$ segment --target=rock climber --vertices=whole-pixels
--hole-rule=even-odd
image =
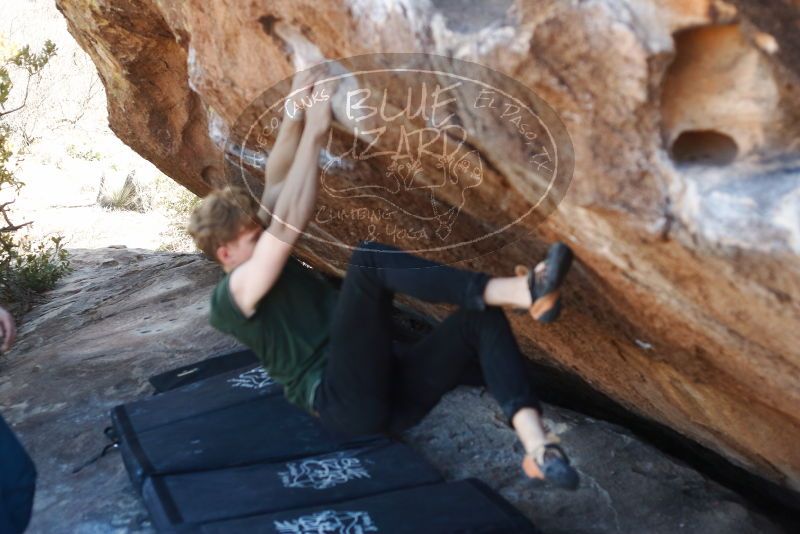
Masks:
[[[561,310],[560,288],[571,263],[573,253],[561,242],[551,246],[546,257],[532,269],[519,268],[515,276],[498,277],[439,264],[375,241],[360,241],[351,256],[340,290],[291,258],[293,247],[311,219],[319,188],[318,156],[332,120],[331,99],[308,99],[314,103],[298,112],[298,106],[288,104],[265,170],[265,188],[260,202],[242,188],[231,186],[210,193],[193,212],[188,229],[199,249],[222,266],[224,274],[211,295],[210,324],[252,348],[274,380],[282,384],[286,399],[320,419],[321,424],[332,432],[351,437],[381,433],[396,434],[418,423],[448,391],[458,385],[464,367],[478,359],[486,385],[524,446],[523,469],[528,477],[544,478],[561,487],[575,489],[579,476],[555,437],[544,429],[541,406],[527,377],[522,355],[502,307],[522,310],[543,324],[555,321]],[[459,308],[431,331],[398,354],[392,344],[392,298],[397,292],[430,302],[455,304]],[[320,82],[307,72],[299,72],[292,82],[292,94],[300,103],[309,91],[320,91]]]

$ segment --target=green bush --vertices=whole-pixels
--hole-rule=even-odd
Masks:
[[[184,222],[188,220],[189,216],[202,199],[187,189],[182,186],[177,186],[175,193],[171,196],[167,198],[163,202],[168,211],[174,219]]]
[[[101,185],[97,200],[98,204],[105,209],[112,210],[144,212],[147,210],[147,202],[132,174],[128,174],[122,186],[116,189],[111,189],[105,185],[105,181],[101,182]]]
[[[156,250],[164,252],[193,252],[197,250],[193,240],[189,235],[186,229],[191,212],[202,199],[164,174],[160,174],[153,183],[152,191],[153,205],[161,209],[168,220],[166,227],[161,233],[161,243]]]
[[[26,239],[15,241],[4,235],[0,237],[2,248],[0,252],[0,299],[22,310],[26,309],[36,294],[52,289],[61,277],[71,271],[69,254],[63,247],[63,236],[55,236],[35,244]]]
[[[98,161],[102,159],[103,155],[99,152],[90,149],[84,150],[80,150],[75,144],[71,144],[67,146],[66,151],[69,156],[76,159],[82,159],[88,161]]]
[[[60,277],[70,270],[68,254],[63,248],[61,237],[52,237],[47,241],[34,244],[27,239],[17,239],[16,234],[20,228],[27,226],[30,222],[18,224],[12,222],[8,208],[14,200],[0,204],[0,284],[0,304],[7,305],[18,312],[26,310],[34,295],[52,288]],[[48,40],[39,53],[33,53],[27,45],[6,57],[0,57],[0,192],[10,191],[16,194],[23,185],[13,174],[7,165],[14,154],[10,141],[12,132],[7,124],[2,123],[4,117],[22,110],[26,104],[31,79],[39,74],[56,51],[56,46]],[[23,96],[12,104],[7,103],[14,87],[9,68],[24,72],[28,76]]]

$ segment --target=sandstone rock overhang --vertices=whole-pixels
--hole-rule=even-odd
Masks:
[[[783,1],[766,9],[754,0],[566,3],[555,0],[456,3],[446,0],[253,1],[81,0],[56,0],[74,36],[94,60],[107,91],[110,126],[120,138],[178,182],[201,195],[225,180],[224,136],[244,108],[265,89],[291,75],[298,51],[271,31],[278,20],[299,31],[325,57],[333,59],[377,52],[431,53],[473,61],[517,79],[541,96],[562,118],[574,145],[575,169],[570,191],[553,216],[498,252],[463,262],[465,266],[503,275],[542,252],[544,241],[559,238],[571,244],[579,259],[566,294],[568,309],[559,324],[546,328],[515,319],[515,329],[528,355],[571,371],[637,413],[662,422],[773,482],[800,491],[800,229],[800,120],[800,67],[796,5]],[[499,136],[485,130],[476,149],[495,166],[486,183],[499,200],[492,211],[508,218],[528,205],[527,183],[508,174],[515,166]],[[340,269],[335,252],[305,241],[300,249],[305,260],[331,273]],[[367,230],[365,221],[344,219],[323,229],[336,240]],[[479,221],[486,206],[465,207]],[[426,311],[440,316],[444,310],[427,306]]]

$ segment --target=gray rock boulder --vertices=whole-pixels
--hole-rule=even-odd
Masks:
[[[532,520],[546,533],[646,533],[650,534],[695,533],[769,533],[782,531],[766,518],[753,511],[737,494],[705,478],[696,471],[638,439],[624,428],[555,406],[545,405],[545,421],[561,437],[562,444],[582,477],[578,491],[571,492],[552,487],[546,483],[524,477],[520,466],[523,450],[512,429],[505,425],[499,406],[484,388],[461,386],[448,394],[422,422],[404,434],[404,439],[444,472],[448,479],[475,477],[485,481]]]

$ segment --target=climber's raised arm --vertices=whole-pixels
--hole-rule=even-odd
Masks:
[[[274,207],[269,226],[260,235],[250,258],[232,271],[230,278],[231,293],[240,310],[248,317],[254,313],[258,303],[279,277],[295,243],[301,235],[312,216],[319,188],[319,152],[328,133],[331,119],[330,100],[331,94],[329,88],[320,88],[315,85],[314,90],[317,94],[317,101],[305,111],[305,123],[295,156]]]
[[[303,101],[309,98],[314,80],[314,76],[308,71],[299,71],[293,78],[290,92],[285,101],[283,108],[283,116],[275,143],[268,157],[265,169],[264,186],[258,217],[264,225],[268,224],[276,202],[283,188],[287,174],[297,151],[303,127],[304,119]]]

